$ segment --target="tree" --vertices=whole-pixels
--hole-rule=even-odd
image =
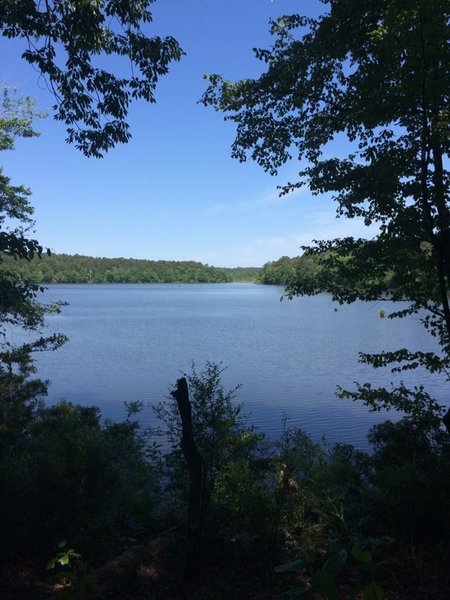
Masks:
[[[182,50],[174,38],[146,37],[141,28],[153,18],[147,7],[155,0],[132,0],[127,2],[112,0],[48,0],[44,2],[29,0],[7,0],[0,5],[0,31],[4,37],[25,39],[27,47],[21,56],[43,75],[55,98],[55,118],[67,124],[68,140],[86,155],[99,157],[119,142],[128,142],[130,135],[126,118],[131,100],[141,98],[154,103],[154,90],[159,77],[167,73],[170,62],[181,58]],[[21,282],[16,271],[4,259],[9,256],[16,260],[29,261],[35,256],[42,256],[43,249],[38,241],[28,236],[33,226],[33,210],[28,200],[30,192],[25,186],[13,186],[10,180],[0,169],[0,339],[0,398],[2,402],[2,420],[5,424],[18,411],[24,417],[22,408],[27,407],[26,415],[47,390],[45,382],[27,380],[33,370],[32,351],[55,349],[65,342],[64,336],[39,337],[16,348],[7,340],[5,324],[37,332],[43,324],[45,307],[36,301],[36,295],[44,289],[30,282]],[[34,113],[32,100],[15,100],[5,89],[2,101],[0,117],[0,150],[12,150],[16,137],[31,137],[37,135],[32,126]],[[131,71],[129,78],[120,75],[120,63],[116,64],[114,73],[103,67],[110,57],[129,59]]]
[[[44,76],[55,98],[55,118],[67,124],[67,142],[72,143],[86,155],[99,157],[118,143],[126,142],[131,138],[126,118],[131,100],[140,98],[155,103],[154,92],[159,77],[167,73],[170,62],[180,59],[183,53],[174,37],[146,37],[142,27],[153,20],[148,7],[155,0],[71,0],[5,0],[0,6],[0,31],[5,37],[25,39],[27,48],[21,56]],[[114,73],[105,68],[110,57],[123,58],[130,71],[128,76],[120,75],[121,63],[116,64]]]
[[[32,217],[34,210],[29,202],[30,190],[23,185],[15,186],[0,167],[0,271],[2,284],[0,290],[0,337],[5,338],[6,334],[5,325],[17,326],[30,330],[38,328],[43,322],[44,307],[35,303],[34,298],[39,291],[44,291],[39,286],[20,282],[16,272],[5,263],[5,258],[29,261],[35,256],[41,256],[44,250],[37,240],[30,237],[34,224]],[[28,98],[17,98],[5,87],[0,103],[0,151],[13,150],[16,137],[35,137],[39,135],[32,127],[33,118],[41,116],[34,111],[34,102]]]
[[[33,210],[28,199],[30,192],[24,185],[14,186],[0,167],[0,429],[3,435],[11,435],[20,432],[24,422],[29,418],[35,406],[46,392],[46,383],[39,380],[29,380],[29,375],[34,372],[32,357],[32,351],[54,350],[61,346],[66,338],[60,334],[32,337],[32,332],[39,332],[44,323],[45,305],[37,302],[36,295],[43,290],[39,285],[20,280],[18,274],[10,264],[5,264],[5,257],[11,257],[16,261],[29,261],[35,256],[41,256],[44,248],[30,236],[34,222],[32,218]],[[15,98],[8,90],[4,88],[0,106],[0,150],[13,150],[16,137],[33,137],[37,135],[31,125],[34,116],[33,103],[30,99]],[[30,333],[28,341],[18,346],[13,344],[8,333],[19,328]]]
[[[448,372],[450,365],[450,208],[448,160],[450,149],[449,95],[450,91],[450,4],[445,0],[325,0],[329,10],[315,20],[297,15],[279,17],[270,27],[275,39],[272,48],[255,50],[255,56],[267,66],[260,78],[230,82],[217,75],[209,76],[210,85],[202,98],[204,104],[213,106],[238,126],[231,154],[241,161],[251,158],[273,175],[292,156],[302,162],[298,180],[281,187],[282,194],[307,184],[313,195],[331,192],[337,204],[337,216],[363,219],[365,225],[377,224],[379,231],[371,240],[348,238],[317,242],[305,252],[319,256],[320,276],[290,280],[287,295],[329,292],[340,302],[385,299],[383,280],[387,272],[393,275],[396,284],[389,297],[392,301],[410,299],[409,308],[395,311],[390,317],[418,313],[424,325],[439,342],[440,352],[412,352],[406,349],[374,355],[362,355],[362,360],[376,366],[396,363],[399,370],[421,365],[432,371]],[[326,158],[332,144],[344,140],[350,148],[349,154]],[[379,408],[383,403],[373,391],[365,398],[373,408]]]
[[[23,185],[14,185],[0,168],[0,479],[2,483],[0,498],[0,513],[9,515],[0,526],[0,559],[6,567],[2,588],[7,587],[7,580],[17,581],[21,562],[25,557],[32,570],[42,562],[46,564],[62,540],[70,540],[87,558],[117,546],[119,537],[132,534],[152,522],[154,504],[158,488],[154,467],[149,463],[154,453],[136,422],[130,420],[135,408],[129,405],[127,422],[101,425],[99,409],[79,406],[63,402],[48,408],[44,404],[48,382],[32,377],[35,370],[33,362],[34,351],[57,350],[67,339],[62,334],[42,335],[46,310],[58,310],[58,303],[46,307],[37,297],[45,289],[21,276],[15,265],[42,256],[45,250],[33,236],[33,209],[29,202],[30,191]],[[0,103],[0,150],[13,150],[16,138],[37,136],[31,122],[36,116],[31,99],[17,97],[5,88]],[[18,331],[27,340],[19,345],[13,343]]]

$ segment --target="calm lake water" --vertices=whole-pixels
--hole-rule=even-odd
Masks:
[[[356,303],[342,308],[325,295],[280,302],[283,288],[248,284],[152,285],[55,285],[48,288],[45,301],[63,300],[70,303],[61,313],[48,315],[48,331],[61,331],[70,337],[69,342],[56,353],[44,353],[38,359],[39,375],[52,381],[49,397],[50,402],[65,399],[83,404],[100,406],[104,417],[119,419],[125,415],[123,401],[140,400],[147,405],[140,417],[144,423],[154,423],[154,418],[150,405],[164,398],[182,372],[189,372],[193,360],[200,371],[206,361],[221,362],[227,367],[222,380],[228,389],[242,383],[239,396],[249,420],[264,431],[275,436],[282,432],[284,420],[289,425],[301,426],[317,440],[324,436],[331,442],[345,441],[367,448],[366,435],[370,426],[385,419],[386,414],[372,414],[359,404],[336,398],[336,385],[351,387],[354,381],[382,384],[401,379],[384,369],[374,370],[358,363],[357,351],[372,352],[402,348],[429,350],[434,348],[432,339],[422,328],[416,316],[398,321],[379,317],[380,309],[391,310],[389,303]],[[445,404],[446,386],[444,380],[416,370],[401,377],[409,385],[425,384],[428,391]]]

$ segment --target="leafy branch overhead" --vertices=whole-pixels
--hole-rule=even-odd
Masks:
[[[340,302],[352,302],[357,299],[372,300],[387,296],[382,280],[387,276],[395,278],[395,289],[390,296],[391,300],[409,299],[412,303],[409,312],[418,312],[424,324],[439,341],[445,369],[450,355],[450,206],[448,161],[450,154],[450,5],[447,0],[381,0],[366,2],[358,0],[325,0],[325,12],[315,19],[295,15],[279,17],[270,28],[275,40],[271,48],[255,50],[255,55],[263,64],[263,73],[257,78],[231,82],[218,75],[208,75],[209,85],[202,98],[203,104],[212,106],[237,126],[231,154],[240,161],[253,160],[273,175],[291,158],[299,161],[299,177],[280,188],[282,194],[307,185],[312,195],[331,194],[336,203],[338,217],[359,218],[367,226],[378,228],[372,240],[348,238],[317,242],[305,252],[316,259],[316,272],[293,275],[288,282],[287,295],[329,293]],[[397,358],[409,360],[406,354]]]
[[[159,77],[166,74],[171,62],[180,60],[183,52],[174,37],[147,36],[144,31],[153,20],[148,7],[154,0],[39,0],[5,0],[0,6],[0,30],[3,36],[24,39],[26,47],[21,56],[43,75],[56,100],[54,107],[56,119],[64,122],[67,126],[68,140],[86,155],[100,157],[118,143],[126,143],[131,136],[126,120],[130,101],[141,98],[151,103],[155,102],[154,92]],[[123,66],[115,64],[113,73],[108,67],[112,57],[123,59]]]
[[[47,307],[36,300],[38,293],[43,291],[42,286],[29,280],[21,278],[15,267],[16,262],[29,262],[35,257],[40,257],[44,250],[37,240],[32,237],[34,224],[33,217],[33,208],[29,202],[30,190],[22,185],[13,185],[10,178],[0,169],[0,401],[5,388],[10,391],[13,364],[25,375],[33,372],[31,353],[35,351],[54,350],[60,347],[65,341],[65,336],[57,334],[37,338],[15,347],[7,335],[8,327],[19,327],[32,332],[39,332],[44,324],[44,317]],[[13,150],[17,138],[38,136],[32,125],[33,118],[40,115],[34,111],[33,101],[28,98],[16,97],[12,91],[4,88],[0,102],[0,150]]]

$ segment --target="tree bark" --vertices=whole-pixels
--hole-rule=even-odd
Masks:
[[[200,540],[204,510],[203,467],[203,459],[196,445],[192,422],[192,410],[186,378],[178,379],[176,388],[170,393],[176,401],[182,424],[182,435],[180,445],[189,470],[190,484],[188,511],[188,538],[185,575],[188,580],[194,580],[198,571],[199,563]]]
[[[450,436],[450,407],[442,419],[442,420]]]

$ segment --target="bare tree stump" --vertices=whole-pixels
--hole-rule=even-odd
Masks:
[[[448,433],[450,434],[450,407],[442,419],[442,420],[446,428]]]
[[[189,470],[190,484],[188,511],[188,538],[186,558],[186,569],[185,573],[186,579],[191,580],[195,579],[198,571],[200,552],[200,541],[205,509],[205,496],[203,472],[203,459],[196,445],[192,422],[192,409],[186,377],[178,379],[176,388],[170,393],[176,401],[182,424],[182,435],[180,445]]]

